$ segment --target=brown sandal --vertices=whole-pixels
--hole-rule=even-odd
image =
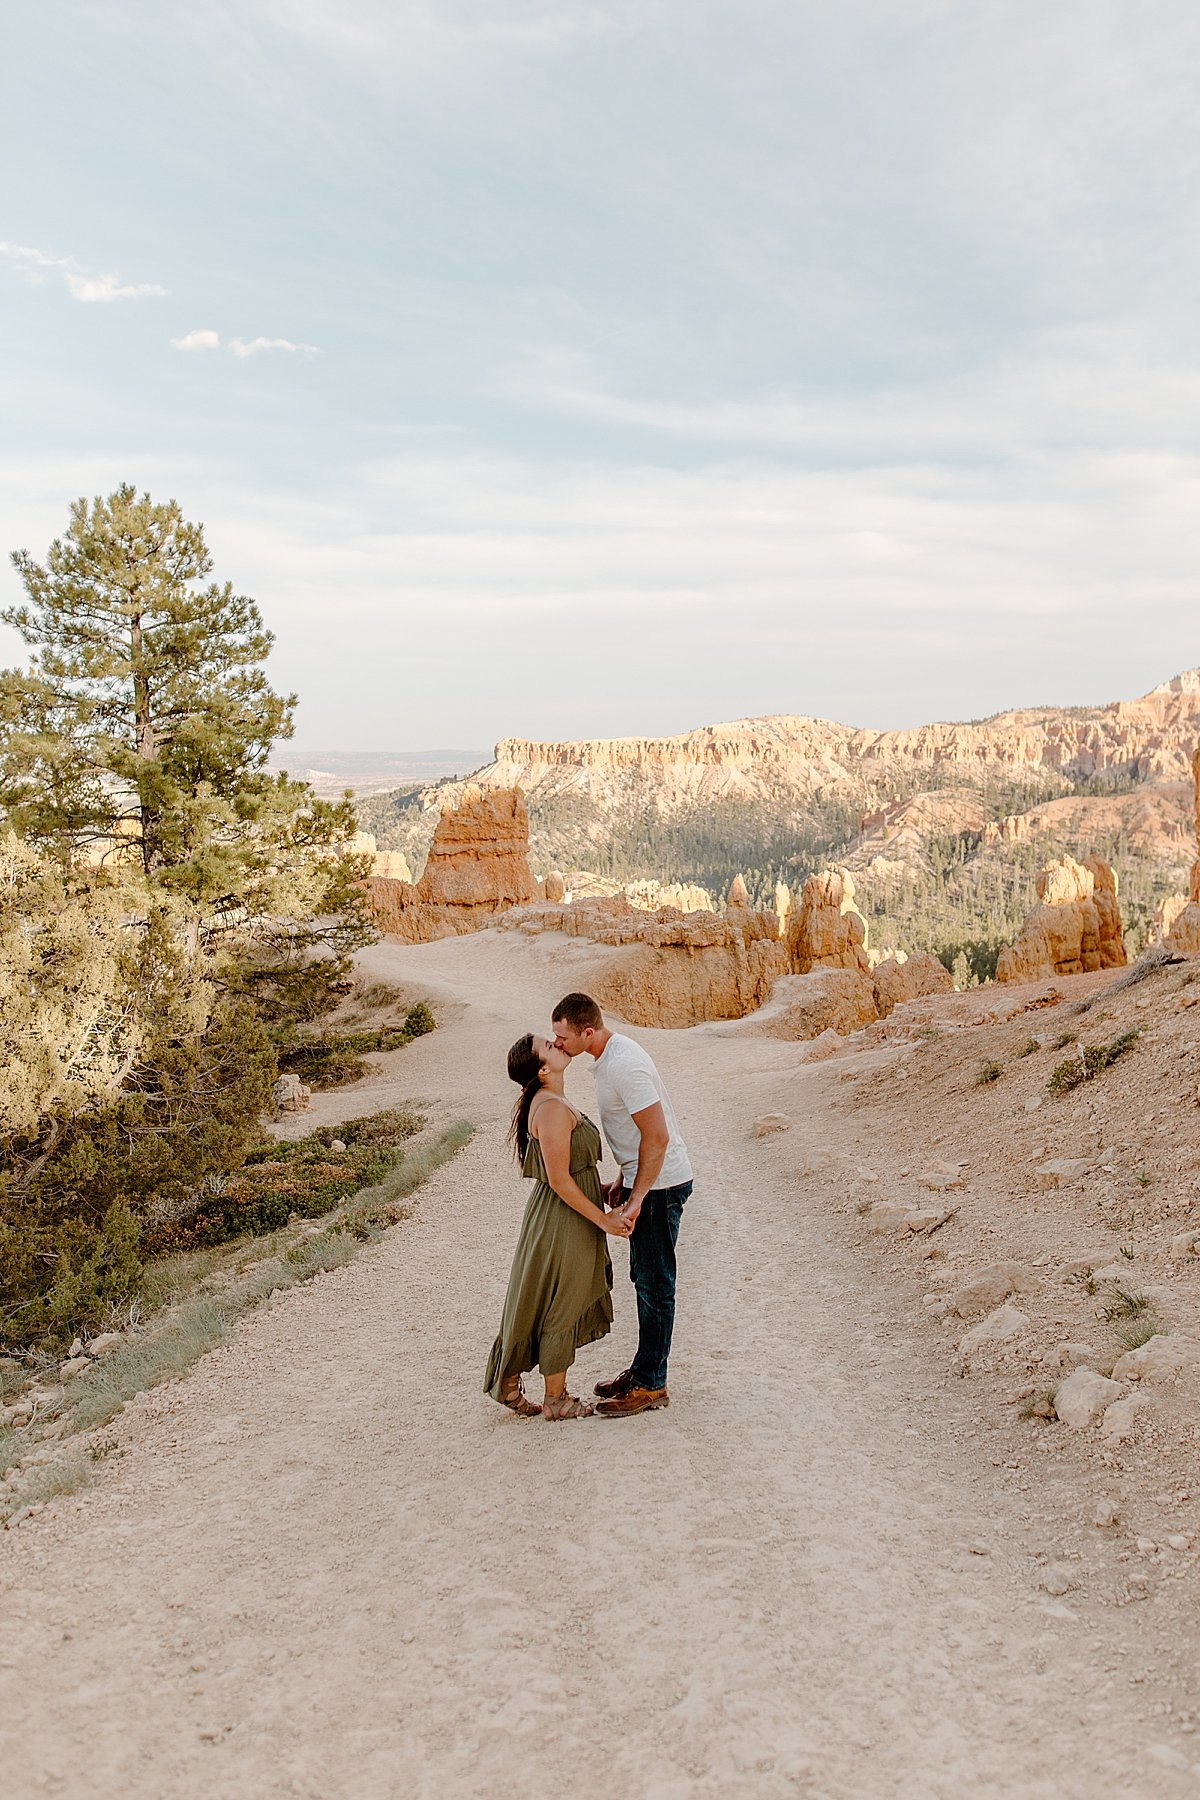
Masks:
[[[498,1402],[522,1418],[541,1416],[542,1407],[531,1401],[525,1396],[519,1376],[514,1385],[506,1391],[502,1389]]]
[[[544,1400],[542,1408],[543,1416],[549,1421],[556,1422],[569,1419],[593,1417],[594,1409],[590,1404],[566,1393],[556,1398]]]

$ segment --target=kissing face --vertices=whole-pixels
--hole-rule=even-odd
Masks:
[[[535,1035],[533,1039],[533,1048],[544,1066],[556,1072],[561,1072],[569,1066],[571,1054],[554,1039]]]
[[[556,1034],[552,1042],[569,1060],[587,1051],[595,1034],[593,1027],[578,1030],[563,1019],[552,1021],[552,1028]]]

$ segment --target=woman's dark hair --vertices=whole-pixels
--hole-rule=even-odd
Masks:
[[[522,1090],[514,1108],[507,1140],[513,1148],[517,1163],[524,1163],[529,1141],[528,1121],[531,1104],[541,1086],[542,1060],[535,1048],[533,1034],[527,1034],[515,1042],[508,1052],[507,1069],[509,1076]]]

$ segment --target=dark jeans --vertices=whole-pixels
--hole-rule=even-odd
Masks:
[[[630,1239],[630,1275],[635,1287],[639,1322],[639,1345],[631,1368],[634,1384],[655,1391],[665,1387],[675,1312],[676,1272],[676,1246],[683,1207],[692,1192],[693,1182],[648,1192]],[[625,1189],[624,1197],[627,1202],[631,1190]]]

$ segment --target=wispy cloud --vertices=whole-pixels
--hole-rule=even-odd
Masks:
[[[166,296],[167,289],[156,283],[125,283],[113,272],[89,273],[73,256],[55,257],[35,247],[0,240],[0,253],[34,281],[44,279],[40,271],[56,270],[65,282],[72,296],[82,303],[110,303],[118,300]]]
[[[216,350],[220,348],[220,338],[218,333],[211,329],[196,329],[180,337],[170,339],[170,346],[177,351],[190,352]]]
[[[285,338],[270,338],[259,336],[247,341],[240,338],[234,338],[230,343],[229,348],[234,355],[240,358],[247,358],[264,352],[279,351],[289,353],[318,354],[318,346],[292,341]]]

